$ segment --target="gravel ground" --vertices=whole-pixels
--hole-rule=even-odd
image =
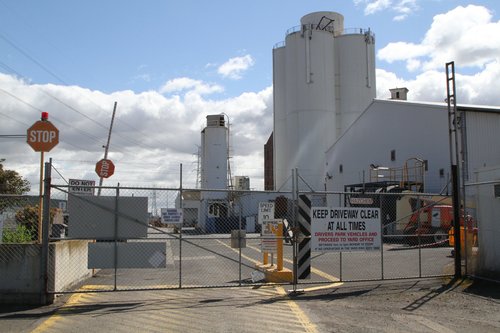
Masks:
[[[462,280],[458,281],[437,279],[430,280],[385,282],[383,283],[345,284],[329,292],[321,291],[299,295],[293,298],[316,326],[317,332],[500,332],[500,284],[481,281]]]

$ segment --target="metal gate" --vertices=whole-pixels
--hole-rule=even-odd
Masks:
[[[96,186],[82,186],[83,192],[68,185],[50,185],[50,174],[46,179],[45,203],[55,198],[68,202],[64,225],[50,224],[49,208],[45,210],[44,229],[48,231],[43,243],[46,250],[47,287],[48,293],[191,288],[231,287],[266,284],[270,281],[293,286],[331,284],[336,282],[418,278],[454,275],[452,251],[448,244],[448,197],[414,193],[324,192],[295,192],[232,191],[173,188],[101,187],[101,196],[83,194],[96,193]],[[352,230],[332,230],[331,237],[319,239],[322,231],[316,227],[318,216],[312,216],[315,209],[324,207],[346,210],[368,209],[379,212],[378,231],[370,234],[357,227]],[[336,239],[345,236],[352,248],[331,248],[324,251],[315,251],[309,247],[323,241],[334,243]],[[280,222],[280,233],[269,238],[267,219]],[[270,244],[283,244],[278,252],[265,248],[266,254],[261,249]],[[276,268],[281,264],[286,275]]]

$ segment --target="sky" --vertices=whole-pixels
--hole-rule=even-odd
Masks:
[[[206,115],[225,113],[230,123],[231,166],[233,176],[249,176],[251,189],[263,189],[263,147],[272,131],[272,48],[285,39],[287,29],[300,25],[300,17],[315,11],[334,11],[344,15],[344,27],[370,29],[375,33],[377,98],[389,98],[389,88],[405,87],[409,89],[408,99],[421,102],[443,102],[446,97],[445,62],[455,61],[457,103],[500,106],[500,5],[499,1],[421,0],[320,0],[298,1],[257,0],[251,1],[219,0],[205,1],[183,0],[120,1],[0,0],[0,154],[5,168],[15,170],[31,182],[33,195],[38,192],[40,153],[34,152],[24,138],[9,138],[4,136],[23,134],[40,116],[42,111],[49,112],[49,120],[60,130],[60,143],[44,156],[54,162],[53,183],[64,184],[67,179],[99,180],[94,170],[96,162],[103,158],[114,102],[118,104],[108,155],[115,165],[115,174],[103,182],[107,186],[178,187],[180,167],[182,163],[184,188],[196,188],[197,156],[201,131],[206,123]]]

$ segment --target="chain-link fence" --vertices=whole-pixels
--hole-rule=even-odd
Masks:
[[[39,226],[41,225],[40,212],[40,196],[12,195],[0,194],[0,237],[1,243],[34,243],[39,242]],[[54,218],[56,212],[52,211],[52,218]]]
[[[101,195],[84,195],[72,192],[70,186],[53,185],[51,190],[52,206],[63,201],[67,203],[62,225],[51,226],[48,268],[48,292],[101,291],[241,286],[263,284],[269,282],[298,285],[333,283],[337,282],[430,277],[454,275],[452,249],[449,244],[451,198],[417,193],[372,193],[356,192],[334,193],[303,193],[213,190],[116,187],[101,187]],[[300,198],[304,196],[309,199],[309,234],[301,223]],[[322,221],[315,212],[325,209],[350,214],[360,214],[342,218],[327,214]],[[323,249],[317,250],[320,243],[329,245]],[[300,245],[308,242],[312,243],[312,248]]]

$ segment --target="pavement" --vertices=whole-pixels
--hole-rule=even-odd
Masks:
[[[293,293],[288,286],[270,285],[255,287],[212,288],[110,292],[98,292],[91,285],[92,292],[60,295],[52,305],[39,307],[19,306],[0,306],[0,332],[221,332],[426,332],[500,332],[500,284],[482,281],[430,279],[343,283],[309,286],[301,292]]]

